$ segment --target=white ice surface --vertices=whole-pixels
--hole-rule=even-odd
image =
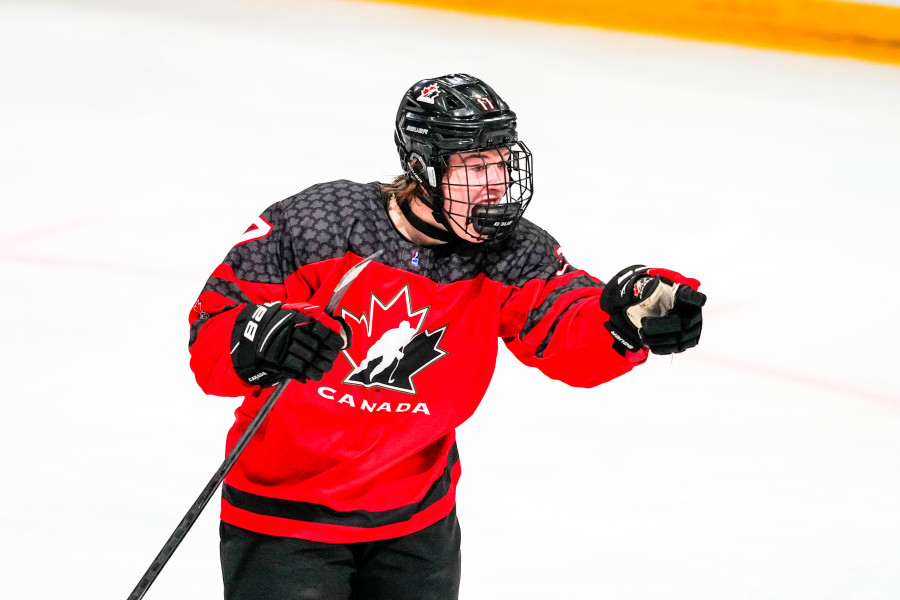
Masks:
[[[633,262],[668,266],[701,279],[709,298],[702,346],[674,359],[656,357],[630,375],[593,390],[570,389],[520,365],[504,349],[493,385],[479,412],[459,432],[463,469],[458,505],[464,533],[463,600],[521,598],[871,600],[900,598],[900,400],[897,250],[900,190],[900,67],[382,5],[272,0],[264,2],[50,1],[0,2],[0,238],[3,394],[0,598],[125,598],[218,465],[236,401],[202,395],[187,366],[187,314],[203,282],[250,220],[269,204],[314,183],[331,179],[386,180],[398,172],[391,125],[402,90],[420,78],[461,70],[486,78],[519,113],[521,135],[535,153],[536,197],[527,215],[560,239],[571,262],[604,279]],[[148,594],[147,598],[219,599],[216,498]]]

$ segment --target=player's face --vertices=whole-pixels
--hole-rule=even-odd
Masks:
[[[465,239],[475,242],[483,241],[483,237],[476,232],[469,220],[474,207],[480,204],[495,204],[503,200],[509,186],[509,176],[508,163],[511,152],[505,148],[495,149],[455,154],[449,158],[447,168],[442,182],[445,210],[450,216],[450,222],[456,234]]]

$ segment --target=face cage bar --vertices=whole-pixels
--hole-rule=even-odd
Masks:
[[[474,241],[495,242],[506,238],[513,230],[521,218],[531,199],[533,192],[532,154],[524,143],[516,142],[509,145],[482,148],[477,150],[444,154],[439,157],[442,179],[439,185],[439,198],[445,214]]]

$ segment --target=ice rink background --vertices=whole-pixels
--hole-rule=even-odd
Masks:
[[[519,114],[521,137],[534,151],[536,195],[527,215],[560,239],[570,261],[604,280],[634,261],[674,268],[700,279],[709,298],[702,344],[690,354],[652,360],[626,377],[592,390],[571,389],[519,364],[503,349],[493,385],[477,415],[459,430],[463,472],[459,496],[464,558],[462,598],[771,599],[895,599],[900,593],[900,386],[896,223],[900,220],[900,67],[375,4],[306,2],[42,1],[0,2],[0,265],[2,269],[3,487],[0,502],[4,555],[0,592],[4,598],[125,598],[221,460],[236,400],[203,396],[187,366],[187,313],[209,273],[262,208],[314,183],[334,179],[387,180],[399,170],[390,130],[401,93],[417,79],[457,71],[489,81]],[[218,495],[146,597],[209,599],[221,597],[217,542]]]

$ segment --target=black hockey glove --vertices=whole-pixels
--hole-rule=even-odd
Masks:
[[[267,387],[272,386],[285,376],[303,382],[310,380],[318,381],[331,369],[340,350],[350,346],[350,331],[343,320],[325,315],[320,307],[306,303],[290,304],[273,303],[268,305],[250,304],[240,312],[235,322],[231,340],[231,357],[236,372],[246,383]]]
[[[611,316],[604,325],[615,339],[613,346],[623,357],[628,352],[635,352],[646,346],[655,354],[668,354],[681,352],[698,344],[702,327],[702,309],[707,297],[696,289],[700,285],[699,281],[685,277],[675,271],[649,268],[642,265],[634,265],[619,272],[604,288],[601,298],[601,308]]]

